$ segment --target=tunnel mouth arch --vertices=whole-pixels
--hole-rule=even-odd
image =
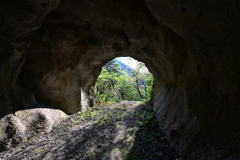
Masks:
[[[47,22],[42,25],[35,33],[32,38],[31,44],[27,50],[25,62],[22,67],[19,76],[19,82],[29,91],[30,97],[23,102],[23,105],[30,102],[39,103],[51,107],[55,107],[63,111],[68,114],[73,114],[80,111],[85,111],[93,106],[95,102],[96,95],[94,91],[94,86],[103,66],[109,61],[116,57],[125,56],[130,56],[139,61],[144,62],[154,78],[154,88],[153,107],[157,114],[164,130],[171,136],[173,129],[169,125],[177,123],[177,128],[173,128],[176,130],[181,129],[180,122],[181,116],[186,114],[185,122],[188,122],[187,104],[185,88],[187,82],[192,80],[191,72],[195,72],[195,65],[189,70],[190,65],[193,59],[190,55],[188,45],[184,39],[169,28],[156,23],[154,25],[146,26],[139,31],[137,25],[135,33],[130,31],[119,28],[114,29],[101,26],[91,26],[84,23],[77,27],[73,24],[68,24],[75,27],[74,31],[71,26],[69,28],[64,25],[52,24],[55,28],[52,34]],[[61,34],[63,30],[67,33],[72,33],[67,37]],[[179,119],[179,123],[174,121]],[[133,28],[130,23],[130,28]],[[109,24],[110,26],[116,24]],[[82,35],[78,37],[75,35]]]
[[[149,71],[143,62],[138,61],[131,57],[116,57],[105,64],[102,68],[101,72],[98,77],[95,83],[95,91],[97,99],[100,102],[114,101],[127,100],[135,100],[153,103],[153,84],[154,80],[153,76]]]

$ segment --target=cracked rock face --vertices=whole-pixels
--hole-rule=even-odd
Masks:
[[[171,0],[138,0],[108,1],[100,2],[91,0],[85,1],[77,1],[37,0],[33,2],[26,0],[13,3],[12,1],[0,2],[1,6],[0,28],[0,107],[2,116],[20,109],[31,108],[37,103],[52,108],[57,108],[71,114],[80,110],[84,111],[94,104],[94,84],[103,66],[110,60],[119,56],[130,56],[145,63],[154,76],[155,82],[154,108],[158,116],[160,125],[169,139],[181,155],[190,159],[221,159],[221,157],[230,157],[240,150],[238,142],[240,125],[239,121],[240,111],[239,107],[240,103],[239,61],[240,39],[240,22],[236,20],[240,15],[239,10],[240,2],[236,0],[229,2],[202,1],[196,0],[191,2]]]

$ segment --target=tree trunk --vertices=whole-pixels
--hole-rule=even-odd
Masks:
[[[142,98],[142,94],[141,93],[139,84],[138,79],[136,79],[137,89],[139,93],[141,100]]]

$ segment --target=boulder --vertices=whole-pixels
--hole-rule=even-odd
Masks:
[[[50,132],[52,129],[54,127],[67,117],[67,115],[63,112],[59,110],[38,108],[36,109],[21,110],[11,114],[10,114],[0,119],[0,152],[11,148],[20,145],[25,142],[31,139],[33,139],[42,134]]]

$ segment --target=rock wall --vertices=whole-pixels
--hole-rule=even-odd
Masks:
[[[166,135],[182,156],[191,159],[221,159],[237,156],[240,149],[239,140],[240,90],[239,74],[240,68],[238,61],[240,56],[239,52],[240,22],[236,20],[240,16],[239,10],[240,2],[236,0],[230,2],[210,0],[206,1],[195,0],[190,2],[171,0],[138,0],[108,1],[100,2],[91,0],[85,1],[67,1],[41,0],[32,2],[26,0],[16,3],[10,2],[0,2],[1,6],[0,28],[0,43],[1,47],[0,54],[0,102],[2,115],[24,108],[31,108],[38,103],[47,107],[57,108],[71,114],[80,110],[84,111],[94,103],[94,93],[92,89],[103,65],[113,58],[120,56],[130,56],[145,63],[154,76],[155,82],[154,108],[159,118],[159,122]]]

